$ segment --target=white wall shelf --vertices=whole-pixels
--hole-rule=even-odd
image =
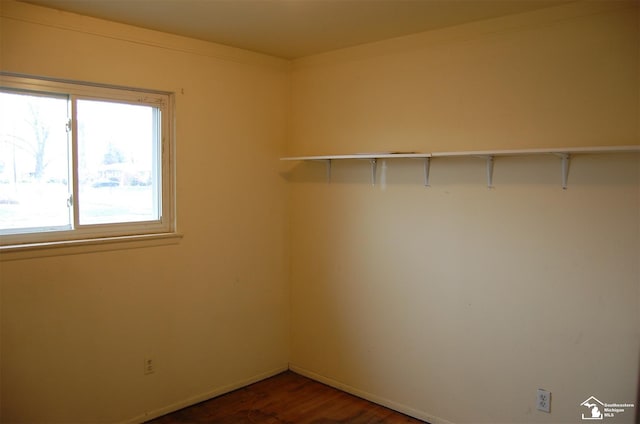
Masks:
[[[432,158],[457,157],[477,157],[486,160],[486,172],[487,184],[489,188],[493,187],[493,179],[494,157],[501,156],[552,155],[558,156],[561,160],[562,189],[566,189],[568,182],[569,161],[572,155],[614,153],[640,153],[640,145],[630,145],[626,146],[586,147],[535,149],[490,150],[472,151],[442,152],[421,153],[413,152],[385,152],[339,155],[306,156],[284,157],[280,160],[287,161],[321,161],[326,162],[327,182],[331,182],[331,165],[333,160],[369,160],[371,168],[371,184],[376,185],[377,161],[383,160],[383,173],[386,172],[386,159],[424,159],[424,185],[429,186],[430,163]]]
[[[406,153],[382,152],[376,153],[366,153],[342,155],[309,156],[287,157],[280,158],[284,161],[302,161],[325,160],[341,160],[350,159],[354,160],[373,159],[402,158],[422,158],[431,157],[432,153],[422,153],[410,152]]]

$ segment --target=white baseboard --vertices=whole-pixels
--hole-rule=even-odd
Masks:
[[[186,399],[172,404],[165,407],[150,411],[140,415],[124,421],[122,424],[137,424],[157,418],[167,414],[210,399],[257,382],[276,375],[289,369],[285,366],[274,369],[270,371],[253,376],[247,379],[236,382]]]
[[[454,424],[446,420],[388,399],[383,398],[353,387],[295,365],[290,363],[288,366],[280,367],[222,387],[197,395],[158,409],[150,411],[127,420],[123,421],[122,424],[139,424],[196,404],[230,392],[276,375],[289,369],[294,372],[319,382],[391,409],[407,415],[427,422],[431,424]]]
[[[369,393],[316,373],[290,363],[288,368],[294,372],[314,380],[375,403],[386,407],[412,417],[425,421],[431,424],[454,424],[449,421],[432,415],[427,413],[379,396]]]

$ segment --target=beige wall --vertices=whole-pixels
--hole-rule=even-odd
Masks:
[[[505,18],[489,20],[356,47],[305,58],[295,62],[293,74],[293,98],[290,153],[302,155],[396,150],[440,151],[539,147],[621,145],[637,143],[638,79],[638,18],[631,2],[579,2],[573,4]]]
[[[448,150],[639,144],[638,5],[590,2],[456,27],[306,58],[292,63],[216,45],[5,1],[0,22],[0,67],[7,71],[171,91],[176,93],[178,227],[184,237],[179,243],[133,249],[78,253],[0,262],[1,422],[138,421],[275,372],[290,364],[294,369],[434,422],[577,422],[580,402],[592,394],[607,402],[635,401],[639,347],[640,166],[637,155],[577,156],[572,160],[568,191],[560,190],[560,161],[555,157],[497,158],[493,190],[485,188],[483,161],[478,158],[433,160],[431,188],[424,189],[419,161],[389,161],[385,190],[370,187],[366,162],[335,163],[333,184],[325,185],[323,164],[278,164],[289,138],[288,154],[320,154],[383,150]],[[535,390],[540,386],[553,391],[552,415],[534,411]],[[141,360],[150,353],[157,361],[157,373],[144,377]]]
[[[286,185],[279,175],[277,158],[283,154],[287,105],[288,63],[242,51],[22,4],[2,1],[1,38],[2,70],[15,72],[176,92],[177,213],[179,230],[184,236],[178,244],[0,262],[1,321],[2,422],[113,422],[143,419],[146,412],[157,413],[225,390],[288,367],[288,270],[286,249]],[[158,365],[155,375],[143,376],[143,357],[151,354]]]
[[[334,162],[332,184],[325,184],[325,165],[315,162],[291,166],[292,299],[291,366],[298,371],[434,422],[578,422],[583,411],[579,404],[592,395],[606,402],[635,402],[639,356],[640,160],[637,154],[574,156],[571,165],[568,191],[560,188],[560,160],[555,156],[496,158],[493,190],[486,189],[484,161],[477,158],[433,159],[430,188],[423,188],[420,161],[388,161],[386,187],[371,187],[367,162]],[[292,73],[292,109],[290,155],[406,150],[437,151],[638,144],[638,4],[587,3],[462,26],[310,57],[294,62]],[[536,388],[552,391],[552,414],[535,411]],[[634,422],[632,411],[611,422]]]

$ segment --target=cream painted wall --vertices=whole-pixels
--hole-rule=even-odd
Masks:
[[[638,143],[638,77],[638,24],[633,2],[579,2],[520,15],[449,28],[304,58],[293,63],[293,98],[290,154],[299,155],[397,150],[438,151],[539,147],[621,145]]]
[[[420,162],[389,162],[386,190],[369,187],[367,163],[336,163],[333,184],[325,185],[322,164],[301,164],[290,169],[277,163],[289,136],[289,154],[342,153],[377,150],[437,150],[638,144],[638,12],[636,3],[589,2],[447,29],[306,58],[293,64],[229,48],[3,0],[0,27],[0,68],[8,71],[172,91],[176,93],[178,227],[185,237],[176,245],[0,261],[0,422],[82,421],[136,421],[206,397],[290,366],[302,372],[434,422],[576,422],[580,403],[591,394],[609,402],[634,402],[638,372],[640,291],[639,164],[637,156],[602,155],[573,158],[568,191],[560,190],[557,157],[497,159],[493,191],[484,187],[484,162],[474,159],[433,160],[431,189],[422,188]],[[535,388],[544,387],[554,392],[552,415],[534,411]],[[155,375],[142,376],[142,358],[151,353],[159,367]]]
[[[1,422],[108,422],[137,421],[219,393],[288,368],[288,265],[286,251],[286,185],[280,176],[277,159],[284,150],[288,94],[288,62],[243,51],[3,0],[0,43],[2,70],[37,75],[176,92],[177,213],[179,230],[184,236],[178,244],[101,252],[86,252],[28,259],[0,261],[1,341]],[[151,354],[158,367],[154,375],[143,376],[143,357]]]
[[[493,190],[486,188],[484,162],[479,158],[433,159],[430,188],[423,188],[420,161],[388,161],[386,187],[371,187],[367,162],[334,162],[332,184],[326,184],[324,164],[312,163],[291,164],[291,368],[435,423],[579,422],[584,409],[578,405],[592,395],[607,403],[636,402],[640,337],[640,156],[608,154],[572,158],[568,191],[560,188],[560,161],[555,156],[496,158]],[[638,3],[589,2],[412,36],[311,57],[293,62],[290,155],[329,154],[398,150],[437,151],[638,144],[638,44]],[[537,412],[534,405],[537,387],[552,391],[552,414]],[[634,422],[634,410],[609,422]]]

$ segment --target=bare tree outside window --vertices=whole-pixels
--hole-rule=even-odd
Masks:
[[[154,160],[157,148],[155,140],[157,117],[153,107],[92,100],[77,100],[78,118],[78,167],[79,223],[84,224],[96,224],[153,220],[159,218],[157,188],[154,184]],[[23,93],[0,93],[1,108],[0,129],[0,161],[3,165],[0,175],[0,228],[59,227],[69,226],[72,188],[68,185],[70,165],[68,142],[70,136],[67,117],[68,99],[60,97],[27,95]]]
[[[165,92],[28,77],[0,72],[0,248],[42,243],[95,240],[107,238],[158,235],[164,237],[175,230],[174,212],[172,95]]]
[[[39,96],[20,93],[0,93],[0,160],[3,165],[0,174],[0,228],[39,227],[67,227],[70,223],[67,201],[69,197],[68,177],[67,98],[55,96]]]

